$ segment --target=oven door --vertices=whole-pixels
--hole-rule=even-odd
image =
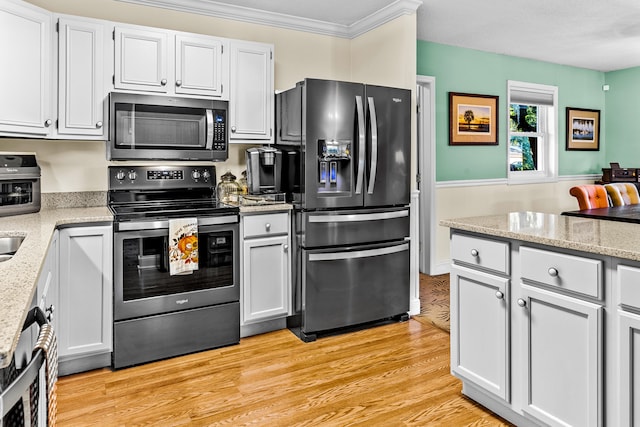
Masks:
[[[114,233],[114,319],[121,320],[230,302],[239,301],[239,270],[237,257],[239,249],[237,216],[217,217],[223,219],[233,218],[237,222],[229,224],[198,226],[199,269],[188,275],[170,275],[168,254],[169,236],[167,221],[158,221],[158,228],[132,231],[119,231]]]

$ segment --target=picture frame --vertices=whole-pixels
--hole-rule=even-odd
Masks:
[[[566,150],[593,151],[598,151],[600,148],[600,110],[586,109],[566,107],[566,126],[567,130],[566,141]]]
[[[449,145],[498,145],[498,120],[499,116],[498,107],[498,96],[489,95],[449,92]]]

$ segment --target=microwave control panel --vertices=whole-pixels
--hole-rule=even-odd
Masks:
[[[226,128],[226,111],[222,110],[213,110],[213,142],[212,149],[215,151],[226,151],[227,147],[227,143],[226,136],[227,133]]]

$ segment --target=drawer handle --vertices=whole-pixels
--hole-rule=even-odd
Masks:
[[[478,257],[479,253],[480,252],[476,249],[472,249],[471,252],[470,252],[473,257]]]
[[[497,299],[503,299],[504,295],[503,292],[502,292],[498,290],[499,291],[496,291],[495,295]]]
[[[517,300],[517,304],[521,307],[525,307],[526,305],[526,301],[524,299],[520,298]]]
[[[552,267],[548,269],[548,274],[552,277],[557,277],[558,275],[558,270],[555,268]]]
[[[265,225],[265,229],[268,233],[269,232],[271,228],[271,224],[270,223],[266,223]]]

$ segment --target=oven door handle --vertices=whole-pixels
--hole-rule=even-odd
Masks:
[[[402,244],[394,246],[375,249],[351,251],[309,254],[309,262],[322,261],[335,261],[370,257],[393,254],[409,250],[409,243],[402,243]]]
[[[129,231],[146,230],[169,229],[169,220],[159,220],[157,221],[141,221],[123,222],[117,223],[117,227],[118,231]],[[198,226],[218,225],[238,223],[238,215],[226,215],[224,216],[214,217],[198,218]]]

